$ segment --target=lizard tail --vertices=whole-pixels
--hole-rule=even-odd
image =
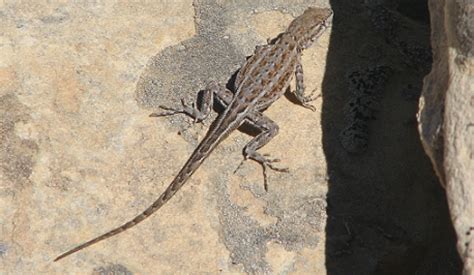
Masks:
[[[200,166],[213,150],[226,136],[230,132],[240,125],[239,121],[237,121],[231,116],[226,116],[227,110],[219,120],[212,130],[209,131],[204,139],[200,143],[168,187],[153,204],[140,214],[131,220],[121,226],[114,229],[106,233],[88,241],[64,253],[53,260],[55,262],[78,251],[118,234],[140,223],[159,209],[184,185],[191,176]],[[232,121],[227,127],[222,127],[221,124],[225,123],[224,119],[226,118]]]
[[[53,260],[55,262],[78,251],[118,234],[140,223],[159,209],[185,184],[189,178],[199,167],[204,160],[220,141],[218,137],[220,135],[210,135],[208,139],[200,144],[188,160],[181,170],[168,187],[153,204],[140,214],[133,219],[122,225],[106,233],[88,241],[62,254]]]
[[[172,188],[176,185],[172,184],[177,180],[175,180],[166,190],[154,203],[138,216],[126,223],[106,233],[88,241],[62,254],[53,260],[55,262],[78,251],[118,234],[136,225],[144,220],[155,212],[169,200],[179,188],[176,189]]]

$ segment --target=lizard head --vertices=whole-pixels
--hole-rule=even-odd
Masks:
[[[298,45],[302,50],[310,46],[324,31],[328,27],[333,15],[333,11],[328,8],[319,8],[311,7],[306,9],[304,13],[296,18],[290,25],[288,28],[287,33],[292,36],[296,41]]]

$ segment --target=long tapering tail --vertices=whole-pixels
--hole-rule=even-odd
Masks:
[[[167,189],[152,205],[139,215],[130,221],[104,234],[99,236],[76,247],[62,254],[54,259],[55,262],[63,258],[76,252],[92,245],[106,239],[118,234],[134,226],[144,220],[151,215],[167,202],[174,194],[177,190],[176,189],[173,193],[172,189],[173,185],[170,185]]]
[[[144,220],[155,212],[160,208],[185,184],[189,178],[199,167],[204,160],[222,139],[223,135],[222,133],[215,133],[223,130],[224,133],[226,129],[218,129],[217,131],[210,132],[199,145],[195,150],[181,170],[168,187],[153,204],[140,214],[128,222],[106,233],[88,241],[62,254],[53,260],[54,262],[85,248],[118,234],[136,225]]]

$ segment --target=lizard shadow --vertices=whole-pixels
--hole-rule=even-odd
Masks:
[[[429,31],[426,0],[412,4],[421,11],[411,19],[402,14],[403,6],[365,6],[360,2],[330,0],[334,15],[327,59],[327,70],[324,77],[322,90],[323,102],[322,110],[323,148],[327,163],[328,184],[326,238],[326,267],[329,274],[460,274],[461,263],[456,251],[454,235],[443,190],[420,143],[415,119],[423,77],[429,70],[429,64],[412,63],[421,56],[419,52],[409,59],[403,45],[417,43],[424,44],[420,48],[429,46]],[[393,70],[378,100],[378,112],[369,111],[376,119],[369,122],[360,135],[368,138],[367,148],[358,154],[348,153],[341,144],[341,132],[351,118],[348,103],[354,95],[350,90],[348,74],[355,71],[362,74],[369,68],[378,65],[390,66]],[[408,85],[418,87],[417,91],[408,91]],[[397,44],[397,40],[405,42]]]

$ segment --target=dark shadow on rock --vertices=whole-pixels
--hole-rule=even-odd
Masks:
[[[415,14],[401,14],[410,9],[407,5],[415,5],[426,13],[426,1],[404,1],[388,6],[367,6],[361,1],[331,0],[331,5],[335,13],[327,61],[327,69],[323,85],[322,127],[323,131],[323,148],[326,157],[329,180],[326,238],[326,265],[328,274],[460,274],[462,265],[456,250],[456,240],[449,215],[444,192],[422,147],[417,130],[416,114],[423,77],[430,70],[429,28],[425,17],[417,19]],[[380,82],[374,78],[374,68],[381,65],[390,67],[390,74]],[[346,138],[347,143],[341,144],[341,138]],[[344,135],[344,129],[352,130]]]

